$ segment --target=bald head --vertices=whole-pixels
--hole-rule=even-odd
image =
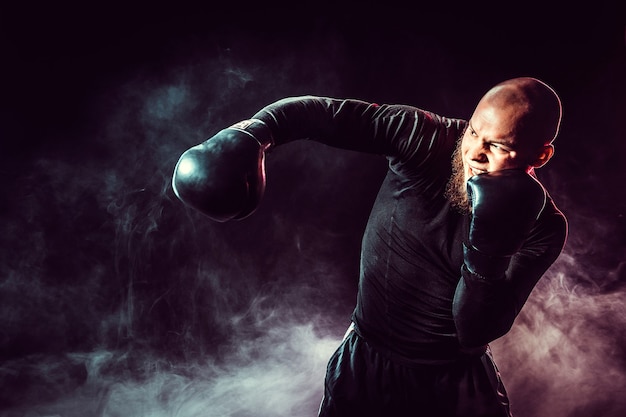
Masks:
[[[542,146],[550,144],[557,136],[560,124],[562,111],[560,99],[554,90],[542,81],[529,77],[521,77],[503,81],[492,88],[482,97],[481,102],[502,109],[516,109],[517,119],[515,123],[515,133],[521,139],[530,143],[534,146]]]

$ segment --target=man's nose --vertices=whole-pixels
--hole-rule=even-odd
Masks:
[[[471,160],[479,162],[485,162],[487,158],[486,155],[484,146],[481,144],[476,144],[469,149],[468,155]]]

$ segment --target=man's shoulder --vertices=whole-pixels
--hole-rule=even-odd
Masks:
[[[559,209],[554,201],[548,193],[545,206],[538,220],[538,223],[544,231],[554,236],[554,238],[564,243],[568,230],[568,223],[565,214]]]
[[[439,113],[411,105],[401,104],[385,104],[379,107],[384,110],[385,115],[388,117],[410,117],[419,118],[449,128],[459,127],[463,129],[467,126],[468,121],[462,118],[445,116]]]

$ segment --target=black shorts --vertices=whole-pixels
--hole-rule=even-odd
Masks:
[[[421,365],[409,366],[394,362],[371,346],[355,332],[351,330],[328,362],[324,395],[319,412],[319,417],[465,417],[511,417],[508,398],[489,350],[483,355],[467,357],[447,365]]]

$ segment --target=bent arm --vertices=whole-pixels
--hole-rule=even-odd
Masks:
[[[506,334],[510,329],[537,282],[554,262],[562,250],[567,234],[567,224],[565,218],[550,201],[521,249],[511,258],[503,277],[484,277],[473,273],[464,266],[457,286],[453,303],[453,313],[460,343],[466,347],[474,347],[484,345]]]

